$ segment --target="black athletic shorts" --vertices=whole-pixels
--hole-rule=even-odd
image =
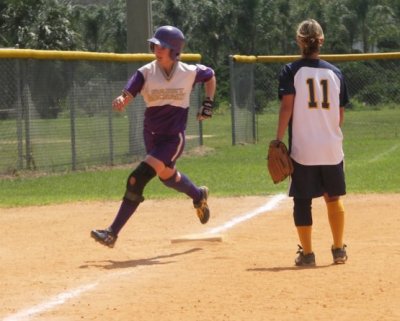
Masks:
[[[311,166],[303,165],[293,161],[294,167],[294,171],[291,176],[291,180],[289,192],[289,196],[300,198],[314,198],[319,197],[326,193],[330,196],[340,196],[346,194],[346,188],[343,161],[336,165],[315,165]]]

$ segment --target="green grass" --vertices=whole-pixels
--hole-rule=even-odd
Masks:
[[[381,193],[400,192],[400,109],[387,109],[386,110],[359,112],[347,112],[344,130],[345,139],[344,146],[346,157],[346,175],[348,188],[349,192],[358,193]]]
[[[231,132],[230,113],[220,115],[215,115],[211,120],[204,123],[204,134],[211,136],[204,139],[206,154],[201,156],[190,153],[179,160],[178,168],[195,182],[209,187],[213,196],[264,195],[287,191],[287,182],[274,185],[267,173],[265,156],[268,141],[274,137],[277,119],[277,114],[267,114],[258,116],[258,144],[231,146]],[[400,114],[399,109],[385,109],[378,111],[350,111],[346,113],[346,120],[343,130],[345,138],[344,142],[346,174],[348,193],[400,193],[400,130],[399,126]],[[126,178],[133,168],[128,166],[121,168],[112,168],[104,170],[33,176],[23,173],[18,177],[0,179],[0,207],[54,204],[75,201],[100,200],[120,200],[124,191]],[[155,178],[145,189],[145,197],[151,199],[174,197],[186,197],[165,187]]]
[[[37,119],[31,120],[30,127],[30,132],[31,146],[34,157],[35,163],[54,167],[58,169],[67,168],[71,168],[72,151],[71,150],[71,123],[69,118],[61,118],[57,119]],[[101,115],[97,117],[77,117],[75,124],[75,146],[77,150],[78,161],[85,164],[90,164],[91,154],[100,155],[107,161],[109,156],[108,143],[109,139],[108,124],[109,120],[106,115]],[[0,161],[0,168],[4,169],[11,164],[15,164],[17,155],[17,135],[16,131],[15,120],[2,120],[0,123],[0,150],[1,154]],[[119,129],[113,131],[114,142],[114,155],[124,155],[128,149],[128,118],[121,116],[113,116],[113,126]],[[20,134],[24,137],[25,131]],[[51,149],[51,153],[47,152]]]

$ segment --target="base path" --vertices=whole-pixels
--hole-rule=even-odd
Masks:
[[[275,205],[276,196],[231,198],[210,198],[211,218],[207,225],[200,224],[189,199],[157,200],[146,200],[123,229],[114,248],[110,249],[94,242],[90,237],[90,229],[107,227],[114,217],[120,202],[86,202],[48,206],[0,209],[1,242],[0,249],[0,321],[70,321],[95,320],[194,321],[245,320],[257,321],[276,320],[380,320],[391,321],[400,320],[400,236],[399,194],[348,195],[343,198],[346,212],[346,238],[349,260],[345,265],[333,265],[330,250],[331,238],[325,206],[321,198],[313,201],[314,223],[313,238],[317,264],[316,268],[295,268],[294,263],[298,241],[292,217],[292,202],[290,198],[281,198]],[[221,241],[198,240],[171,243],[171,240],[186,235],[206,235],[211,231],[221,237]]]

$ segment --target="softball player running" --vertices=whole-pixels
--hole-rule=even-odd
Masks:
[[[109,247],[113,247],[122,228],[136,210],[140,203],[144,201],[143,192],[147,183],[156,176],[167,186],[188,195],[193,200],[193,204],[201,223],[205,224],[209,220],[210,212],[207,204],[208,187],[198,187],[186,176],[177,170],[175,164],[182,153],[185,145],[185,131],[187,123],[190,95],[195,83],[204,83],[205,99],[196,118],[201,121],[212,117],[213,101],[216,88],[216,78],[212,69],[202,65],[189,65],[178,60],[184,46],[185,40],[183,33],[177,28],[172,26],[162,26],[156,30],[155,34],[149,41],[151,50],[156,56],[155,60],[143,66],[136,71],[127,83],[121,94],[112,103],[113,108],[118,111],[123,111],[127,104],[131,102],[137,94],[141,94],[146,104],[146,108],[144,120],[144,141],[147,154],[145,158],[127,178],[126,191],[119,210],[112,224],[106,229],[91,231],[91,237],[98,242]]]
[[[289,196],[293,197],[294,205],[293,215],[300,243],[298,255],[294,262],[298,266],[315,266],[315,257],[312,247],[312,212],[311,207],[313,198],[324,196],[327,208],[328,216],[333,238],[333,244],[331,248],[334,263],[344,263],[347,259],[346,246],[343,242],[344,226],[344,209],[340,196],[346,194],[346,190],[343,163],[344,155],[342,147],[343,136],[341,129],[344,113],[344,107],[348,102],[348,94],[343,75],[338,68],[323,60],[319,59],[319,52],[324,40],[323,30],[317,21],[310,19],[299,24],[296,39],[303,58],[283,66],[279,78],[279,96],[281,103],[276,139],[282,140],[288,127],[290,155],[294,164],[294,171],[291,177]]]

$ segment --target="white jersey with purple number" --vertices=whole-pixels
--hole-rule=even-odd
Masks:
[[[190,97],[194,84],[200,82],[205,82],[212,78],[214,73],[211,68],[200,65],[190,65],[179,61],[175,64],[170,76],[166,74],[156,61],[152,62],[141,67],[136,72],[128,82],[124,90],[135,96],[139,93],[143,96],[146,106],[144,125],[145,129],[158,134],[175,134],[185,130],[188,116],[188,110],[190,103]]]
[[[342,75],[339,69],[325,61],[317,59],[302,59],[285,66],[281,72],[279,82],[279,95],[295,94],[293,113],[289,128],[289,144],[292,158],[297,162],[304,165],[334,165],[340,163],[344,156],[342,145],[343,135],[339,125],[340,119],[339,107],[344,107],[348,101],[347,89]]]

